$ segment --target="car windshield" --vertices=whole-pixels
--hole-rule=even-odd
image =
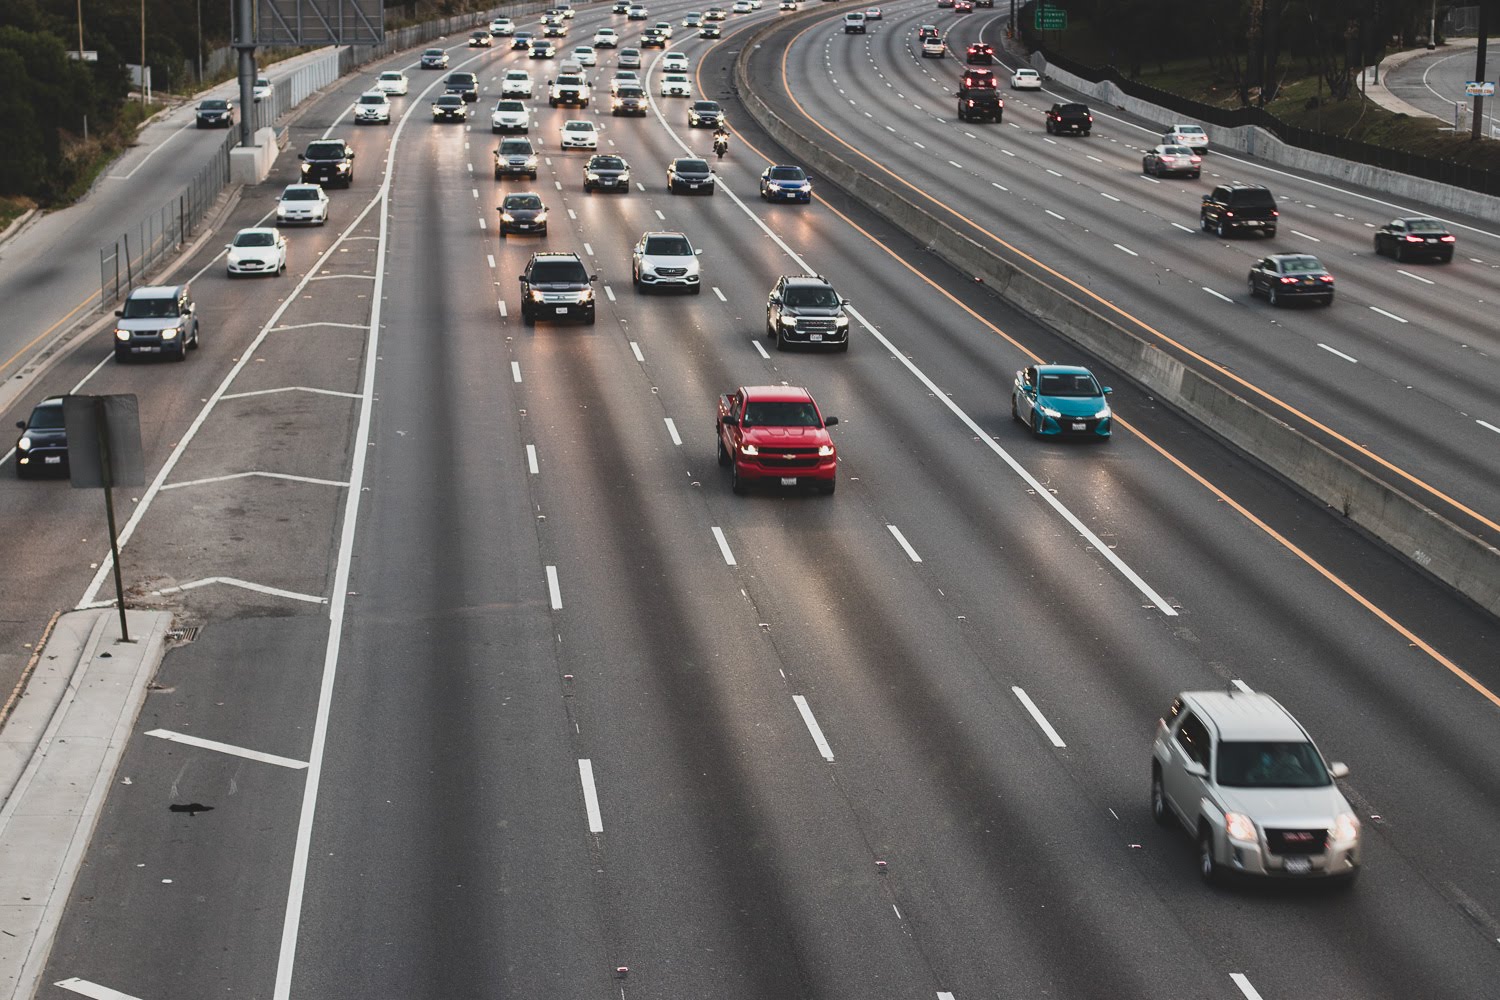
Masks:
[[[170,297],[139,298],[133,297],[126,300],[123,312],[123,318],[131,319],[146,318],[170,318],[178,315],[177,299]]]
[[[529,141],[524,139],[518,140],[513,139],[502,142],[500,152],[505,155],[530,155],[533,151]]]
[[[267,247],[274,246],[276,241],[275,233],[255,231],[238,233],[234,241],[234,247]]]
[[[383,94],[365,94],[360,97],[359,102],[362,104],[367,104],[382,105],[388,103]]]
[[[1064,113],[1087,113],[1088,109],[1086,105],[1080,104],[1063,104],[1058,107],[1059,112]]]
[[[786,427],[818,427],[822,426],[815,407],[810,401],[776,401],[774,402],[750,402],[746,407],[742,422],[744,427],[763,426]]]
[[[1321,264],[1315,257],[1300,257],[1284,260],[1282,266],[1283,272],[1290,274],[1320,272],[1324,269]]]
[[[37,406],[33,411],[27,425],[27,429],[61,429],[65,427],[64,414],[64,408],[59,405]]]
[[[785,296],[786,305],[797,307],[831,307],[838,304],[838,298],[834,291],[826,286],[820,286],[798,287],[794,286],[787,289]]]
[[[1447,228],[1435,220],[1427,219],[1411,219],[1407,221],[1407,226],[1410,231],[1414,233],[1445,233]]]
[[[592,122],[582,121],[570,121],[565,124],[564,131],[583,132],[590,132],[594,131],[594,126]]]
[[[453,73],[446,81],[448,86],[462,86],[475,85],[476,79],[473,74],[467,73]]]
[[[381,72],[379,79],[385,81],[395,81],[399,82],[402,78],[402,74],[396,71]]]
[[[1067,397],[1093,397],[1102,395],[1099,387],[1092,375],[1087,373],[1045,373],[1040,376],[1039,393],[1044,396]]]
[[[587,272],[579,261],[558,260],[556,261],[536,261],[531,268],[530,281],[534,283],[586,283],[588,279]]]
[[[512,70],[507,73],[506,77],[507,81],[516,82],[524,82],[529,81],[530,77],[526,71],[522,71]]]
[[[444,54],[443,50],[439,49],[429,49],[424,52],[424,57],[434,57],[432,58],[442,57]]]
[[[1217,749],[1216,780],[1220,786],[1255,788],[1305,788],[1326,786],[1332,783],[1320,755],[1309,742],[1221,742]]]
[[[799,181],[805,179],[805,174],[802,168],[794,166],[776,166],[771,168],[769,176],[774,180],[780,180]]]
[[[443,107],[461,107],[463,103],[462,99],[457,95],[443,95],[437,99],[436,104]]]
[[[313,200],[318,200],[319,189],[311,187],[300,187],[298,188],[289,188],[284,191],[282,198],[283,201]]]
[[[619,88],[618,95],[621,98],[638,98],[644,96],[644,91],[639,87],[635,85],[624,85]]]
[[[525,110],[525,106],[522,102],[513,100],[508,100],[504,101],[499,101],[496,106],[496,111],[505,112],[521,112]]]
[[[624,169],[624,163],[619,157],[611,156],[600,156],[595,158],[591,161],[590,166],[595,169],[616,170],[620,170]]]
[[[1197,126],[1181,125],[1174,130],[1179,134],[1197,136],[1205,134],[1203,129]]]
[[[1025,78],[1034,77],[1039,75],[1035,70],[1025,69],[1018,69],[1015,76]]]
[[[504,208],[508,210],[520,209],[525,210],[539,210],[543,207],[540,197],[534,194],[516,194],[505,197]]]
[[[692,256],[693,252],[687,239],[680,236],[655,236],[647,239],[644,252],[648,255],[657,256]]]
[[[227,110],[228,106],[228,102],[224,100],[211,99],[202,101],[198,107],[202,110]]]
[[[719,106],[716,102],[708,101],[697,101],[693,106],[694,110],[701,112],[717,112],[720,110]]]
[[[304,155],[307,160],[334,160],[343,159],[345,155],[345,146],[340,140],[333,142],[314,142],[309,145]]]
[[[1193,155],[1190,148],[1182,146],[1163,146],[1161,152],[1165,155],[1174,155],[1189,156]]]
[[[699,160],[681,159],[676,162],[676,170],[678,173],[693,174],[700,174],[707,173],[709,169],[707,162],[703,160]]]

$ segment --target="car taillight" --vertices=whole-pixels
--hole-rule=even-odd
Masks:
[[[1441,238],[1441,242],[1450,243],[1456,242],[1456,237],[1452,235],[1446,235]]]
[[[1282,284],[1295,284],[1299,280],[1295,277],[1289,276],[1283,276],[1279,279]]]
[[[1274,208],[1270,214],[1274,217],[1279,217],[1279,210],[1274,210]]]
[[[1334,283],[1334,279],[1332,275],[1319,275],[1319,280],[1324,282],[1330,284]]]
[[[1234,214],[1232,210],[1225,210],[1225,218],[1233,218]]]
[[[1093,121],[1093,117],[1094,116],[1090,115],[1088,117],[1088,121],[1091,122]]]
[[[1410,242],[1419,243],[1423,242],[1423,237],[1409,234],[1404,237],[1405,241]]]
[[[1192,163],[1197,164],[1202,163],[1202,158],[1197,155],[1193,155],[1190,159]]]

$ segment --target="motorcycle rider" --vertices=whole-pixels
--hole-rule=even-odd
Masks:
[[[729,133],[723,124],[717,126],[713,135],[713,150],[720,159],[727,152],[729,139]]]

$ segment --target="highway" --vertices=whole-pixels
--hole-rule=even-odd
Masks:
[[[1089,360],[826,185],[811,206],[762,205],[755,178],[778,153],[732,99],[730,62],[772,9],[731,18],[721,43],[678,35],[700,95],[726,102],[736,135],[713,198],[666,193],[666,161],[708,141],[687,129],[685,101],[661,98],[647,120],[614,120],[596,103],[603,147],[628,159],[636,186],[624,196],[582,193],[582,153],[557,150],[560,123],[579,114],[532,101],[544,158],[537,182],[490,179],[487,119],[504,68],[538,63],[448,39],[455,67],[479,71],[482,94],[470,127],[433,124],[425,102],[442,74],[418,72],[391,128],[353,128],[346,108],[382,63],[322,94],[292,125],[291,150],[329,133],[350,138],[361,172],[325,227],[293,232],[287,277],[229,281],[214,242],[185,263],[204,319],[204,347],[184,364],[104,364],[105,345],[71,352],[41,390],[139,393],[151,486],[132,493],[122,569],[135,600],[174,608],[201,632],[169,653],[131,741],[55,944],[45,982],[83,980],[140,999],[207,996],[929,997],[1456,998],[1500,997],[1500,875],[1494,867],[1496,622],[1098,364],[1121,423],[1111,444],[1036,442],[1007,412],[1013,372],[1034,359]],[[1414,375],[1450,377],[1445,363],[1345,318],[1365,305],[1357,287],[1330,312],[1277,315],[1239,300],[1245,245],[1162,231],[1192,220],[1189,186],[1136,187],[1107,121],[1084,148],[1105,164],[1052,154],[1060,179],[1008,168],[997,194],[929,179],[973,176],[983,158],[941,114],[950,103],[903,49],[931,8],[906,3],[863,39],[838,32],[838,5],[787,50],[790,92],[827,126],[1042,258],[1074,246],[1063,272],[1153,315],[1211,281],[1237,302],[1190,295],[1200,325],[1173,332],[1285,393],[1327,388],[1336,369],[1308,350],[1295,370],[1275,347],[1338,335],[1363,355],[1354,375],[1405,358]],[[1200,885],[1188,837],[1153,825],[1147,803],[1150,733],[1175,692],[1239,684],[1277,696],[1353,774],[1342,786],[1365,822],[1365,872],[1351,889]],[[736,385],[805,384],[840,425],[837,495],[734,494],[714,459],[713,402]],[[95,495],[0,470],[0,504],[31,532],[6,534],[3,600],[18,620],[109,597]],[[764,335],[765,294],[780,274],[824,273],[852,303],[856,328],[848,354],[778,353]],[[516,279],[532,249],[573,250],[597,273],[598,324],[522,326]],[[703,250],[704,294],[640,296],[630,285],[629,246],[650,228],[681,229]],[[495,236],[500,192],[538,190],[553,215],[547,238]],[[296,169],[289,150],[268,182],[244,193],[226,229],[260,222]],[[1468,320],[1471,266],[1438,273],[1453,301],[1398,285],[1454,325]],[[1360,439],[1429,457],[1438,450],[1402,412]],[[1101,251],[1082,275],[1075,250],[1122,241],[1160,273],[1164,291]],[[581,8],[566,47],[608,23],[632,40],[641,26],[596,4]],[[752,65],[780,101],[779,44],[764,43]],[[1004,125],[1014,158],[1038,164],[1050,145]],[[223,752],[144,734],[160,730],[223,743]],[[1321,219],[1302,231],[1334,238],[1357,223]],[[1450,412],[1453,455],[1468,432]],[[650,11],[679,22],[685,2]]]

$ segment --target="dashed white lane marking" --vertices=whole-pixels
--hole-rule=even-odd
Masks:
[[[1231,683],[1238,689],[1247,694],[1252,694],[1255,692],[1247,683],[1240,679],[1232,679]]]
[[[913,145],[920,149],[926,150],[927,147],[921,143],[913,140]]]
[[[570,220],[575,220],[576,222],[577,217],[576,212],[572,209],[570,207],[567,211]]]
[[[607,298],[612,303],[616,301],[616,297],[611,286],[605,284],[604,289]]]
[[[1043,137],[1043,141],[1053,145],[1057,144],[1055,140],[1049,138]]]
[[[1066,747],[1065,743],[1057,732],[1024,690],[1018,686],[1013,686],[1012,691],[1027,710],[1055,747],[1060,748]]]
[[[1398,273],[1408,277],[1430,285],[1435,285],[1436,283],[1430,279],[1414,274],[1403,269],[1398,269]]]
[[[893,126],[885,125],[886,130],[892,133],[896,133],[896,129]]]
[[[539,474],[538,456],[536,448],[534,444],[528,444],[526,447],[527,460],[529,473],[533,475]]]
[[[1100,192],[1101,196],[1105,198],[1114,202],[1121,202],[1121,199],[1106,192]]]
[[[1500,427],[1481,419],[1475,421],[1481,426],[1493,432],[1500,433]]]
[[[493,270],[496,266],[496,262],[494,256],[491,254],[487,256],[488,266]]]
[[[1368,307],[1379,314],[1403,324],[1407,324],[1409,321],[1395,314],[1374,306]]]
[[[1227,296],[1213,289],[1206,286],[1202,286],[1202,289],[1212,295],[1226,302],[1232,302],[1233,300]]]
[[[1051,210],[1044,210],[1047,214],[1061,221],[1066,221],[1065,217]]]
[[[1322,349],[1351,363],[1358,363],[1357,359],[1328,345],[1318,342],[1317,346]]]
[[[646,190],[644,184],[641,182],[637,182],[637,186],[639,191],[643,192]]]
[[[516,361],[511,361],[511,368],[514,382],[518,383],[522,382],[522,377],[520,364]]]
[[[726,298],[718,286],[713,286],[712,290],[716,297],[722,302],[727,302]]]
[[[1139,257],[1138,253],[1120,244],[1115,243],[1114,246],[1118,249],[1134,257]]]
[[[1183,225],[1174,221],[1172,224],[1174,227],[1186,232],[1193,233],[1194,231],[1191,227]]]
[[[1319,238],[1301,232],[1296,230],[1291,230],[1293,235],[1306,239],[1313,242],[1322,242]]]
[[[498,307],[500,316],[503,318],[507,317],[507,307],[505,302],[503,299],[498,301]]]
[[[974,134],[966,131],[961,133],[968,138],[972,139],[976,139],[978,137]]]
[[[916,563],[922,562],[921,557],[916,551],[896,525],[888,523],[887,528],[912,561]]]
[[[665,221],[665,217],[659,209],[655,209],[655,214],[659,220]]]
[[[590,256],[594,256],[594,251],[590,243],[584,241],[583,245],[586,255]]]
[[[958,169],[962,170],[964,169],[963,165],[957,162],[958,161],[948,160],[949,164],[954,167]]]
[[[478,221],[479,221],[479,226],[482,231],[487,229],[487,224],[485,219],[481,217]]]
[[[545,566],[551,609],[555,611],[563,609],[557,570],[553,564]]]
[[[735,558],[731,550],[726,537],[721,528],[717,526],[713,526],[711,530],[720,550],[726,565],[731,566],[737,565]]]
[[[997,182],[991,181],[992,186],[1002,191],[1007,192],[1010,190]]]
[[[756,340],[752,340],[751,342],[759,354],[766,360],[770,361],[770,356],[763,346]]]
[[[675,446],[682,446],[682,440],[674,422],[673,418],[665,417],[664,422],[670,436]]]
[[[793,699],[799,711],[821,754],[826,761],[832,762],[834,758],[833,752],[815,718],[805,697],[801,695],[794,695]]]
[[[474,170],[473,164],[468,162],[467,166],[468,172],[472,173]]]
[[[1060,178],[1063,176],[1061,173],[1054,170],[1050,168],[1045,168],[1047,173]]]
[[[1245,975],[1238,973],[1234,973],[1229,975],[1233,982],[1240,990],[1246,1000],[1264,1000],[1261,996],[1249,981]]]
[[[582,789],[585,803],[588,826],[590,832],[596,834],[603,833],[602,817],[591,759],[581,758],[578,762]]]
[[[57,987],[97,1000],[138,1000],[130,995],[110,989],[88,981],[76,978],[72,978],[54,983]]]
[[[641,363],[644,363],[644,358],[641,350],[637,342],[631,340],[630,347],[632,352],[636,360]]]
[[[144,734],[148,736],[227,754],[245,759],[298,770],[305,769],[309,766],[307,762],[262,752],[163,729],[155,729]]]
[[[1157,178],[1142,174],[1143,175],[1139,175],[1142,179],[1158,185],[1162,182]]]
[[[1086,154],[1086,158],[1094,162],[1099,163],[1103,163],[1103,160],[1090,154]]]
[[[1001,148],[1000,152],[1004,155],[1012,157],[1015,157],[1015,153],[1007,149]]]
[[[478,199],[479,195],[477,189],[471,189],[471,194],[474,199]]]
[[[951,992],[947,992],[939,991],[937,994],[937,1000],[955,1000],[955,995]]]

